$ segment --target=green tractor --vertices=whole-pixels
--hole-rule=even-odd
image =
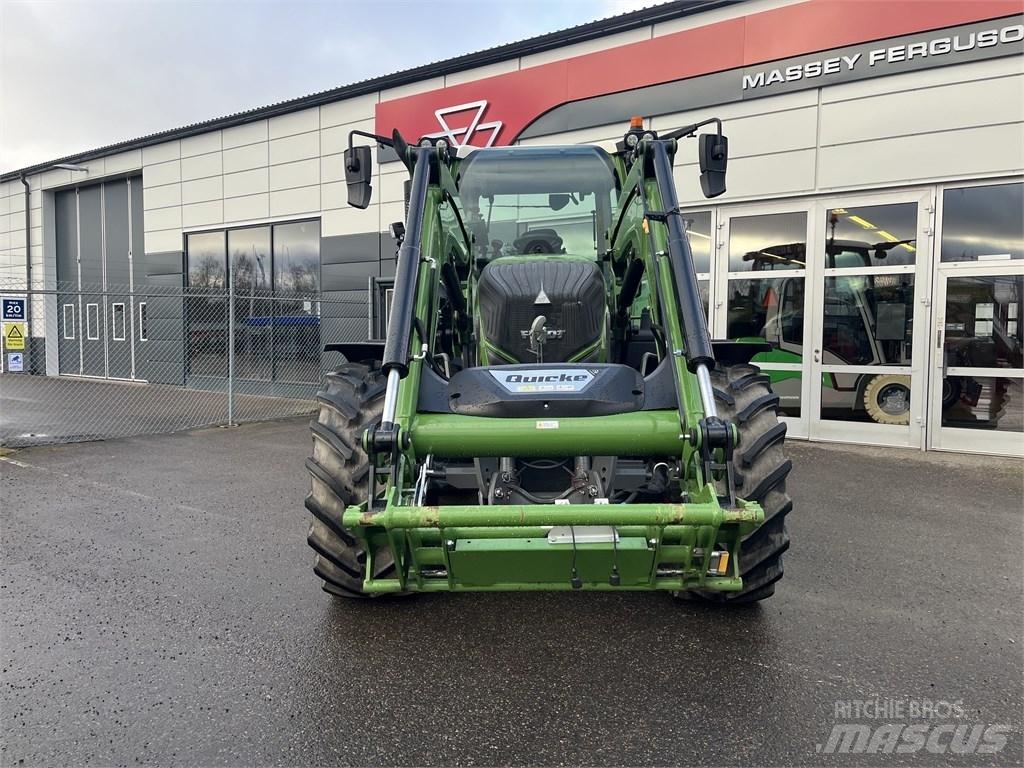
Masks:
[[[782,450],[786,427],[777,420],[778,398],[750,359],[768,344],[710,341],[672,175],[679,140],[712,123],[718,130],[698,136],[702,191],[708,198],[724,193],[728,143],[716,118],[659,136],[635,119],[613,154],[595,146],[452,147],[444,138],[427,137],[411,147],[397,131],[388,137],[353,131],[345,160],[350,205],[365,209],[371,197],[371,146],[352,146],[356,135],[392,150],[411,173],[406,185],[407,220],[391,227],[400,244],[386,342],[327,345],[350,361],[327,375],[312,433],[309,543],[316,552],[314,569],[328,593],[348,598],[450,591],[549,590],[663,590],[690,599],[747,604],[773,595],[789,540],[784,519],[792,507],[785,484],[792,465]]]

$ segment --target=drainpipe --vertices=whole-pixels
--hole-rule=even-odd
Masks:
[[[25,368],[29,374],[35,373],[35,367],[34,344],[32,330],[33,304],[32,285],[31,232],[31,198],[30,185],[24,173],[19,177],[24,187],[26,253],[25,257],[26,301],[26,333],[28,357],[28,364]]]

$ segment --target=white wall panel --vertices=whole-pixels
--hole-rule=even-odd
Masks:
[[[271,140],[288,136],[319,130],[320,126],[319,108],[314,108],[275,117],[269,119],[269,136]]]
[[[291,163],[270,166],[270,191],[280,190],[320,184],[320,165],[319,158],[313,158]]]
[[[172,160],[180,159],[180,141],[172,141],[142,148],[143,165],[148,165],[166,162]]]
[[[689,207],[696,204],[711,205],[742,199],[763,198],[769,200],[779,195],[813,191],[814,185],[815,153],[813,149],[735,159],[730,158],[727,183],[728,192],[711,201],[704,197],[699,187],[699,167],[696,162],[676,165],[674,174],[680,201]]]
[[[182,200],[181,191],[181,185],[176,183],[166,185],[144,188],[143,203],[145,209],[154,209],[180,205]]]
[[[819,187],[824,190],[847,186],[895,183],[911,183],[919,180],[996,173],[1016,173],[1024,169],[1024,144],[1021,140],[1023,125],[1011,124],[951,131],[824,147],[820,152]]]
[[[987,61],[969,62],[952,66],[947,66],[827,86],[822,89],[821,99],[824,103],[869,97],[887,93],[902,92],[962,82],[969,82],[1019,74],[1022,66],[1020,57],[1011,56]]]
[[[183,182],[181,186],[181,202],[187,204],[217,200],[224,197],[222,176],[213,176],[213,177]]]
[[[175,160],[167,162],[145,166],[143,170],[143,187],[158,186],[178,182],[181,180],[181,164],[179,160]]]
[[[181,158],[218,152],[222,149],[220,131],[212,131],[181,139],[180,142],[180,148]]]
[[[270,196],[270,216],[301,215],[320,212],[320,185],[309,187],[304,187],[279,191],[271,191]]]
[[[317,157],[320,153],[319,140],[319,131],[290,136],[270,141],[270,165],[285,163],[305,159]]]
[[[171,207],[144,211],[144,227],[145,231],[153,231],[180,228],[182,224],[181,208],[177,206]]]
[[[224,200],[224,219],[227,224],[244,221],[261,220],[269,217],[269,193],[263,193],[231,198]]]
[[[242,146],[223,151],[223,173],[230,173],[262,167],[267,165],[269,156],[268,152],[269,142],[262,142],[255,144]]]
[[[74,181],[71,171],[62,169],[52,169],[41,174],[41,183],[44,188],[49,188],[68,184]]]
[[[388,173],[381,174],[378,189],[379,194],[377,198],[380,203],[385,203],[399,201],[404,203],[404,187],[405,181],[409,179],[409,172],[403,167],[400,172]]]
[[[107,157],[105,161],[105,173],[111,174],[134,170],[141,169],[143,164],[141,150],[133,150],[121,153]]]
[[[178,228],[158,231],[146,231],[144,237],[145,252],[150,253],[156,253],[182,250],[183,246],[183,237],[179,226]]]
[[[218,151],[212,153],[193,156],[187,158],[183,157],[181,161],[181,172],[182,180],[196,179],[219,175],[223,172],[222,152]]]
[[[320,173],[321,183],[326,183],[340,181],[344,181],[345,178],[343,154],[322,156],[320,159]]]
[[[182,227],[188,227],[213,226],[222,224],[224,220],[222,199],[214,201],[205,202],[182,206]]]
[[[224,191],[225,198],[237,197],[269,192],[269,175],[267,167],[262,167],[251,170],[231,174],[227,174],[223,177]]]
[[[931,132],[1010,122],[1024,122],[1024,74],[972,82],[965,82],[825,104],[821,113],[821,145],[828,145],[919,133],[924,130]],[[921,121],[924,115],[928,116],[926,124]]]
[[[730,158],[814,147],[816,142],[817,94],[815,89],[761,99],[653,117],[650,124],[655,130],[664,132],[714,116],[723,120],[723,132],[728,136]],[[696,158],[697,139],[681,139],[680,161]],[[713,131],[713,126],[708,126],[704,131]]]
[[[322,129],[320,133],[321,138],[320,153],[325,155],[345,152],[348,147],[348,135],[351,130],[359,130],[373,133],[375,124],[373,119],[348,123]],[[369,145],[370,141],[362,137],[355,137],[354,145]]]
[[[380,227],[379,231],[386,231],[391,223],[398,221],[404,222],[406,219],[404,200],[395,202],[381,203],[380,208]]]
[[[232,148],[268,141],[268,125],[267,120],[260,120],[255,122],[245,124],[222,130],[222,147],[226,150]]]
[[[379,101],[384,102],[424,92],[442,88],[444,87],[444,77],[440,76],[393,88],[384,90],[379,93]]]
[[[320,128],[365,120],[372,120],[375,113],[375,106],[378,100],[377,92],[364,95],[320,106]]]
[[[379,231],[379,212],[377,206],[372,206],[366,210],[344,207],[332,210],[325,210],[322,215],[321,224],[321,236],[335,236]]]
[[[347,185],[343,182],[332,182],[321,185],[321,205],[322,209],[327,210],[347,207]]]

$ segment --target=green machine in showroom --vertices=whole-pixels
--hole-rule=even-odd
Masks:
[[[396,130],[391,137],[352,131],[345,160],[350,205],[365,209],[371,200],[372,146],[352,146],[357,135],[394,152],[407,168],[407,220],[391,227],[400,246],[385,344],[330,344],[349,361],[327,375],[312,435],[309,543],[325,590],[342,598],[447,591],[552,590],[663,590],[692,599],[744,604],[770,597],[783,574],[782,557],[790,542],[784,521],[792,506],[785,485],[791,466],[783,451],[785,432],[768,379],[749,360],[769,344],[710,341],[672,171],[681,140],[712,124],[716,131],[697,136],[701,188],[707,198],[724,193],[728,150],[719,119],[712,119],[658,136],[635,117],[613,154],[595,146],[454,147],[446,138],[428,137],[410,146]]]

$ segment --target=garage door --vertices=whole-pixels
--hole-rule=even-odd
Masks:
[[[145,330],[136,322],[138,305],[145,302],[136,298],[133,264],[133,242],[140,227],[133,227],[133,212],[141,211],[142,177],[132,177],[60,191],[55,195],[56,250],[59,314],[59,366],[62,374],[124,379],[137,379],[136,354],[138,342],[145,337]]]

